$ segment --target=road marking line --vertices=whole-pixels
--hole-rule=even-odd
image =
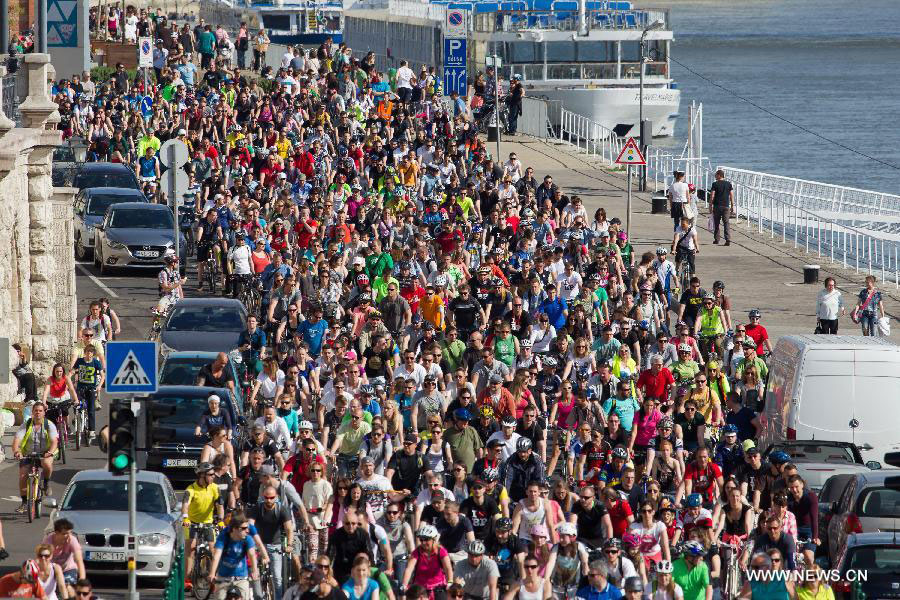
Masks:
[[[76,268],[82,272],[85,275],[94,283],[100,288],[105,291],[108,295],[114,298],[118,298],[120,296],[107,286],[85,268],[82,263],[76,263]]]

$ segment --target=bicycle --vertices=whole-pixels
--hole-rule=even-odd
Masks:
[[[205,263],[204,281],[200,281],[201,285],[206,283],[209,288],[211,294],[215,294],[217,290],[218,281],[220,273],[219,266],[219,256],[220,251],[218,243],[211,243],[202,241],[198,243],[198,248],[208,246],[208,256]]]
[[[42,461],[43,455],[36,453],[31,453],[22,459],[30,463],[30,468],[27,474],[26,485],[26,511],[28,522],[30,523],[41,517],[41,512],[43,496],[43,487],[42,483],[43,473]]]
[[[76,451],[80,450],[82,445],[86,447],[89,445],[88,430],[88,422],[86,406],[86,402],[83,394],[91,393],[91,391],[79,386],[78,392],[81,399],[78,404],[74,407],[74,414],[72,427],[75,441],[75,447]]]
[[[57,428],[59,443],[59,456],[62,464],[66,464],[66,448],[69,441],[68,410],[73,404],[72,400],[68,399],[61,402],[49,404],[48,415]]]
[[[690,285],[690,280],[693,275],[693,271],[691,268],[689,258],[689,253],[693,255],[693,251],[688,251],[687,250],[677,252],[676,261],[676,275],[679,286],[679,291],[683,292],[685,290],[689,289]]]
[[[248,314],[260,316],[262,304],[262,282],[260,276],[244,276],[245,278],[241,285],[241,291],[238,298],[247,310]]]
[[[723,539],[719,547],[720,556],[723,566],[723,575],[722,596],[723,600],[732,600],[738,597],[742,588],[742,571],[740,565],[740,558],[742,550],[742,545],[739,539],[731,538],[730,542]]]
[[[273,570],[273,561],[269,560],[265,567],[260,571],[260,583],[262,590],[262,596],[264,600],[277,600],[276,593],[275,580]]]
[[[194,562],[191,574],[192,590],[193,596],[198,600],[208,600],[213,590],[209,582],[213,557],[211,547],[218,533],[215,525],[211,523],[198,524],[192,523],[190,527],[192,535],[197,541],[194,553]],[[199,535],[194,535],[195,531]]]

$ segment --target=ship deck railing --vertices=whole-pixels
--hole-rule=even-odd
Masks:
[[[545,30],[578,31],[581,26],[576,2],[556,2],[555,5],[564,4],[572,4],[569,10],[563,10],[556,6],[551,11],[543,10],[517,10],[475,11],[473,17],[473,31],[481,33],[508,32],[515,32],[527,30]],[[642,30],[659,19],[665,23],[663,29],[668,29],[668,9],[615,10],[601,9],[586,11],[586,25],[588,29],[610,30]],[[480,7],[485,3],[474,5]],[[498,3],[487,3],[494,5]]]

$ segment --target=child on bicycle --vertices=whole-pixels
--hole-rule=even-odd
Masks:
[[[77,395],[87,415],[88,445],[92,442],[95,437],[96,425],[95,414],[98,391],[103,382],[105,373],[101,362],[96,355],[94,346],[90,345],[85,347],[83,355],[76,360],[73,369],[76,385]],[[75,413],[77,418],[79,408],[76,406]]]

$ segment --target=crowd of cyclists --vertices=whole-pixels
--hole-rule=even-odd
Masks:
[[[747,570],[817,569],[818,501],[783,451],[763,457],[755,442],[771,344],[759,309],[738,315],[722,281],[707,282],[692,274],[699,243],[693,217],[677,203],[694,194],[676,173],[672,209],[676,232],[668,245],[638,250],[618,219],[600,208],[589,214],[582,198],[510,154],[493,157],[475,130],[471,110],[500,87],[522,91],[517,81],[499,82],[490,68],[477,78],[472,97],[445,105],[435,68],[377,70],[373,51],[364,56],[330,40],[313,50],[288,47],[279,68],[254,71],[233,67],[216,48],[226,44],[242,68],[250,32],[243,26],[231,41],[207,24],[179,28],[141,13],[157,43],[150,89],[120,66],[108,81],[64,80],[53,86],[64,136],[85,135],[91,159],[134,164],[154,201],[167,201],[157,190],[160,143],[177,137],[190,148],[191,203],[184,218],[195,242],[194,254],[167,255],[159,279],[161,314],[188,294],[230,295],[244,301],[250,315],[236,351],[225,347],[196,383],[241,389],[253,419],[242,437],[215,395],[196,430],[207,441],[182,507],[188,540],[185,585],[195,596],[428,600],[453,598],[717,600],[721,598],[833,598],[818,582],[748,581]],[[82,324],[83,338],[71,364],[55,371],[43,400],[103,382],[102,344],[120,330],[107,303],[97,302]],[[13,449],[19,457],[43,437],[24,430]],[[88,440],[93,439],[96,394],[87,391]],[[212,547],[211,561],[199,568],[194,558],[203,543]],[[152,112],[141,114],[141,98],[153,97]],[[678,277],[682,261],[690,264],[689,278]],[[35,409],[32,423],[43,423],[43,410]]]

